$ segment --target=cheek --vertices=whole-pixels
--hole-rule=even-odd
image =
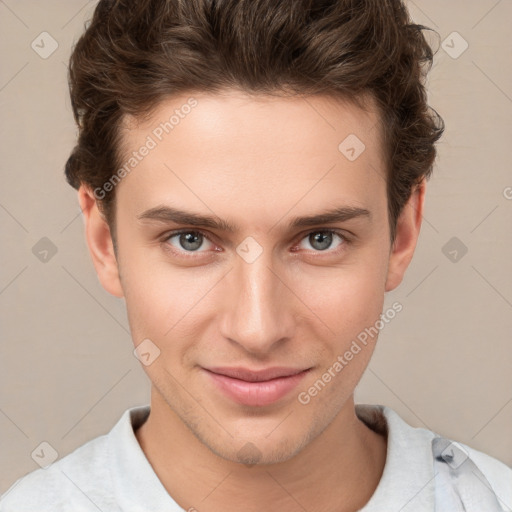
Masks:
[[[130,326],[135,344],[146,338],[153,339],[163,348],[169,349],[167,342],[172,339],[191,339],[193,332],[200,328],[201,322],[214,313],[212,302],[218,307],[229,294],[229,290],[222,290],[227,281],[220,279],[226,270],[214,266],[196,267],[179,267],[166,260],[157,247],[148,248],[130,247],[128,241],[124,240],[122,252],[130,257],[122,258],[120,267]],[[335,349],[339,352],[366,327],[373,324],[381,312],[383,307],[386,262],[383,257],[384,249],[373,244],[354,252],[336,266],[301,264],[280,271],[284,280],[293,292],[290,298],[290,308],[302,308],[310,329],[318,323],[317,335],[324,338],[329,331],[320,332],[320,323],[328,326],[334,339]],[[300,301],[294,300],[293,295],[297,296]]]
[[[358,259],[336,269],[312,269],[296,278],[295,286],[301,296],[305,298],[304,302],[329,328],[336,341],[337,349],[341,349],[349,340],[356,336],[367,327],[375,323],[382,311],[384,299],[385,273],[385,264],[377,258],[365,259],[363,254]]]
[[[196,325],[192,320],[200,299],[206,294],[207,283],[200,279],[190,279],[184,271],[178,272],[169,266],[149,265],[145,261],[134,258],[124,268],[126,286],[125,295],[129,324],[134,346],[140,345],[147,351],[143,342],[148,339],[152,342],[149,351],[159,355],[142,368],[163,395],[176,396],[175,400],[179,400],[179,382],[184,382],[186,378],[183,369],[187,352],[200,338]],[[180,407],[187,408],[186,401]]]
[[[319,368],[304,383],[297,398],[302,407],[311,403],[319,422],[330,421],[335,413],[339,410],[350,396],[366,369],[374,349],[377,336],[373,328],[379,319],[382,312],[384,297],[381,271],[376,264],[372,270],[367,269],[360,271],[353,267],[350,272],[339,272],[337,278],[332,280],[332,286],[327,293],[322,294],[318,292],[309,296],[316,308],[312,308],[331,330],[330,336],[319,339]]]
[[[133,339],[135,344],[146,338],[153,340],[159,347],[165,357],[182,357],[178,355],[200,338],[200,329],[205,326],[201,323],[212,316],[212,301],[223,285],[219,280],[223,272],[212,270],[208,272],[198,267],[181,268],[170,264],[163,256],[153,257],[158,250],[154,248],[150,250],[133,250],[128,261],[121,265],[127,312]]]

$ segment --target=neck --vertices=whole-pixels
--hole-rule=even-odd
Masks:
[[[324,431],[295,456],[284,462],[273,464],[248,466],[219,457],[193,435],[180,419],[169,407],[154,387],[151,396],[151,412],[147,420],[136,432],[137,439],[160,481],[175,501],[184,509],[209,512],[254,511],[290,511],[355,512],[366,504],[375,490],[382,475],[386,457],[386,439],[368,428],[355,414],[353,397],[349,399],[340,412]]]

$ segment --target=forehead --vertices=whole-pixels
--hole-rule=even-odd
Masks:
[[[335,144],[341,135],[356,134],[360,139],[371,144],[375,141],[380,144],[379,115],[375,101],[370,95],[360,96],[357,103],[346,98],[321,95],[312,96],[304,95],[291,97],[249,94],[240,91],[227,89],[214,93],[198,92],[174,96],[162,101],[154,106],[150,115],[144,118],[128,115],[124,117],[120,128],[124,148],[129,149],[141,142],[143,137],[150,135],[160,144],[171,137],[180,143],[192,134],[196,144],[206,143],[207,139],[223,146],[230,146],[237,142],[244,143],[245,149],[255,148],[253,142],[266,143],[271,150],[278,146],[283,149],[298,150],[301,143],[307,143],[303,150],[307,151],[311,145],[317,147],[320,138],[324,141],[324,146]],[[281,132],[281,137],[276,140],[274,135]]]
[[[323,96],[286,97],[250,96],[234,90],[216,94],[194,93],[177,96],[160,103],[147,119],[125,118],[122,129],[122,164],[132,163],[117,190],[119,199],[127,198],[135,215],[146,209],[165,203],[176,207],[193,206],[196,211],[212,213],[213,208],[226,211],[236,208],[242,216],[258,216],[263,208],[274,213],[274,219],[293,207],[298,215],[301,209],[317,209],[318,205],[338,206],[342,204],[366,208],[385,199],[385,171],[381,135],[380,118],[373,103],[368,99],[364,110],[351,101]]]

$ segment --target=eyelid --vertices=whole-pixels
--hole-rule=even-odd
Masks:
[[[351,237],[346,233],[346,231],[334,228],[321,228],[316,228],[310,229],[304,232],[297,236],[297,241],[294,245],[294,247],[307,237],[312,234],[317,233],[329,233],[337,235],[341,238],[342,242],[338,248],[333,250],[329,249],[325,251],[313,251],[314,255],[322,256],[322,254],[327,254],[331,255],[336,254],[343,250],[343,246],[350,244],[352,241]]]
[[[166,233],[159,238],[160,242],[168,247],[171,247],[171,251],[175,253],[187,254],[187,251],[181,250],[176,249],[168,244],[167,243],[170,239],[178,235],[185,233],[192,233],[201,234],[205,238],[211,243],[216,246],[219,245],[214,241],[212,236],[207,232],[197,228],[181,228]],[[196,254],[206,253],[208,251],[189,251],[188,253],[192,258]]]
[[[334,228],[319,228],[309,229],[296,236],[293,247],[300,243],[303,239],[312,234],[317,233],[334,233],[342,239],[340,246],[343,246],[352,243],[352,238],[345,232],[347,231]],[[212,235],[205,231],[199,228],[181,228],[166,233],[160,237],[160,241],[165,244],[170,238],[185,233],[195,233],[200,234],[211,243],[217,246],[218,245],[213,239]],[[207,251],[179,251],[172,247],[171,251],[182,254],[190,254],[186,257],[194,257],[194,255],[209,252]],[[326,250],[325,254],[335,254],[341,251],[339,248],[334,250]],[[313,251],[321,256],[324,251]]]

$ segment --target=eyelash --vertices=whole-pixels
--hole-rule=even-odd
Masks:
[[[167,243],[170,239],[181,234],[200,234],[210,242],[215,245],[215,243],[206,232],[198,229],[180,229],[167,233],[162,237],[161,241],[164,245],[166,250],[180,256],[184,254],[189,254],[189,256],[185,256],[185,258],[195,258],[194,254],[200,255],[202,251],[193,251],[177,250]],[[320,256],[325,253],[331,255],[336,255],[343,251],[346,245],[350,245],[352,241],[346,234],[334,229],[321,228],[313,230],[301,235],[297,242],[293,245],[296,245],[306,238],[313,234],[319,233],[336,235],[341,239],[341,243],[335,250],[313,251]]]

